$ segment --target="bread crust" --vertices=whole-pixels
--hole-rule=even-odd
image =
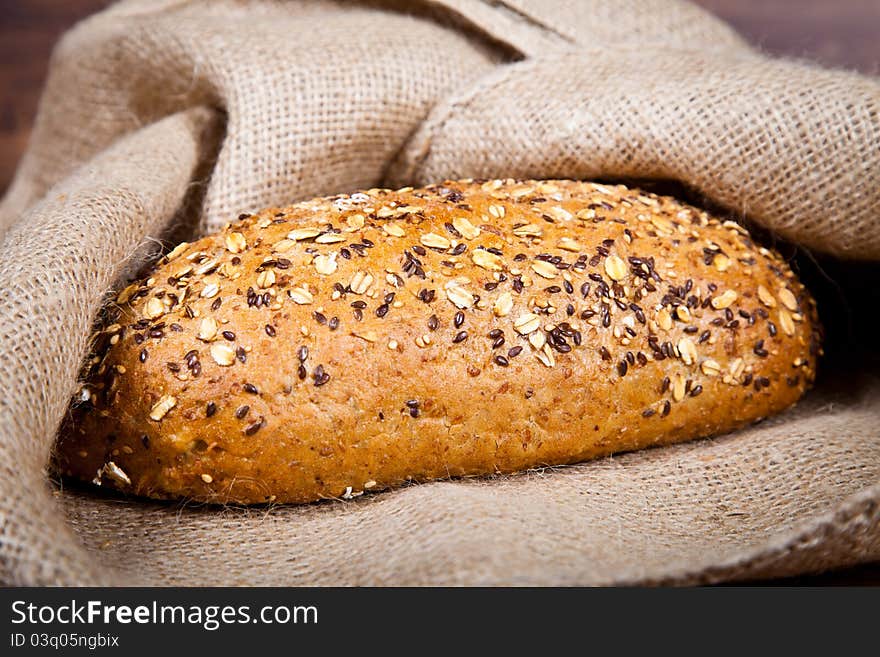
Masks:
[[[175,248],[142,279],[123,289],[95,341],[95,352],[56,449],[55,467],[60,473],[151,498],[186,498],[219,503],[306,502],[446,477],[512,472],[723,433],[782,410],[794,403],[812,383],[821,346],[815,303],[780,256],[753,243],[744,228],[672,199],[630,188],[579,181],[450,181],[422,189],[374,190],[311,201],[242,217],[220,233]]]

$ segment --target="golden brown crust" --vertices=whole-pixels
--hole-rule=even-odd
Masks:
[[[779,411],[794,403],[812,382],[820,349],[814,302],[779,256],[752,243],[744,229],[671,199],[623,187],[574,181],[449,182],[423,189],[378,190],[311,201],[242,218],[220,233],[174,249],[148,276],[120,292],[116,322],[103,330],[70,427],[58,442],[58,471],[153,498],[187,497],[213,502],[303,502],[449,476],[515,471],[548,464],[570,463],[612,453],[718,434]]]

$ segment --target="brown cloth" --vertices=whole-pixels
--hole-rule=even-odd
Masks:
[[[843,388],[828,378],[794,410],[732,435],[519,475],[424,484],[347,501],[247,509],[168,504],[63,488],[46,476],[56,430],[73,393],[95,315],[108,294],[161,243],[213,230],[243,211],[371,186],[417,184],[458,177],[549,177],[674,180],[708,200],[811,250],[842,259],[880,260],[880,85],[875,78],[764,57],[723,24],[686,2],[666,0],[445,0],[348,2],[129,0],[84,21],[61,40],[54,55],[30,148],[0,209],[0,372],[5,389],[0,407],[0,580],[9,584],[260,584],[267,585],[696,583],[805,573],[880,558],[880,382],[864,363]]]

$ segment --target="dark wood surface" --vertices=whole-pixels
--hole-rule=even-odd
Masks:
[[[813,59],[827,65],[848,68],[875,75],[880,73],[880,0],[695,0],[699,4],[726,20],[747,38],[767,51],[776,54]],[[109,4],[109,0],[0,0],[0,192],[6,189],[27,142],[52,46],[62,32],[77,21]],[[880,563],[815,576],[776,580],[771,583],[786,585],[880,585]]]

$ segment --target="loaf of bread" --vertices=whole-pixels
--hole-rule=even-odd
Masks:
[[[221,233],[177,246],[153,267],[147,277],[123,288],[108,312],[54,455],[57,472],[138,495],[226,503],[308,502],[324,498],[350,497],[412,481],[516,471],[693,439],[731,430],[791,406],[812,383],[821,346],[814,302],[779,255],[754,243],[745,228],[669,198],[626,187],[567,181],[464,180],[415,189],[373,189],[240,216]]]

